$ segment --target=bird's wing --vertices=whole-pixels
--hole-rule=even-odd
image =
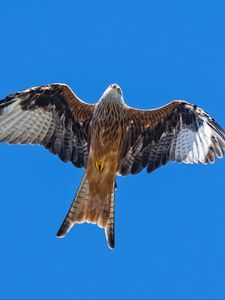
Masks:
[[[13,144],[38,144],[42,145],[48,149],[53,153],[58,155],[64,161],[71,161],[76,167],[82,167],[86,165],[88,146],[88,129],[92,116],[94,105],[90,105],[83,102],[75,95],[67,85],[61,84],[52,84],[28,89],[8,96],[0,103],[0,142],[7,142]]]
[[[223,149],[225,149],[225,131],[204,111],[196,106],[183,101],[176,101],[172,102],[165,106],[154,110],[139,110],[127,107],[129,119],[125,137],[123,150],[121,156],[121,163],[118,172],[121,175],[135,174],[139,172],[147,166],[147,172],[151,172],[170,161],[189,163],[200,163],[205,164],[209,162],[213,163],[215,159],[215,155],[218,157],[223,157]]]

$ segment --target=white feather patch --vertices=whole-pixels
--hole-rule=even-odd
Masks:
[[[33,111],[23,111],[20,106],[19,101],[16,101],[4,108],[3,113],[0,117],[0,140],[5,140],[10,143],[20,143],[27,142],[25,143],[40,142],[45,137],[49,129],[52,119],[52,113],[50,112],[44,111],[40,109]]]
[[[221,139],[215,131],[208,125],[205,120],[200,128],[196,132],[186,128],[182,129],[178,134],[176,139],[175,150],[175,155],[174,160],[178,162],[191,163],[199,163],[199,162],[204,164],[208,162],[208,153],[211,148],[215,148],[218,157],[222,157],[223,153],[220,144]],[[212,142],[213,136],[215,141],[218,139],[219,142]],[[175,146],[173,142],[171,149]]]

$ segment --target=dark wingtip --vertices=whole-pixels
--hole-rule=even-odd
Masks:
[[[13,98],[14,95],[15,94],[11,95],[10,95],[5,98],[6,99],[1,99],[0,102],[0,115],[2,115],[4,111],[4,109],[8,106],[10,106],[13,102],[17,101]]]

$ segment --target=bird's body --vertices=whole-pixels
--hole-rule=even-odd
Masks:
[[[128,117],[123,103],[114,101],[113,97],[105,101],[99,101],[93,114],[90,138],[90,147],[87,168],[87,172],[90,188],[90,192],[94,195],[99,192],[100,197],[104,198],[107,194],[111,193],[113,183],[115,180],[116,173],[118,170],[119,162],[120,164],[118,153],[121,153],[123,145],[123,140],[126,130],[126,125]],[[101,185],[100,191],[97,192],[98,185],[95,181],[99,182]],[[91,167],[96,163],[100,166],[100,169]]]
[[[109,86],[96,104],[88,104],[83,102],[72,92],[68,86],[60,84],[51,85],[33,88],[10,95],[0,102],[0,141],[5,141],[9,143],[34,144],[42,145],[58,156],[64,161],[70,161],[77,167],[83,167],[85,171],[80,187],[64,221],[57,234],[60,238],[65,236],[75,223],[91,222],[105,229],[106,236],[109,247],[114,248],[114,196],[116,176],[122,175],[136,174],[146,167],[149,173],[170,161],[189,163],[214,163],[215,156],[222,157],[225,146],[225,132],[208,114],[201,109],[184,101],[176,100],[161,108],[150,110],[139,110],[127,106],[124,101],[122,91],[118,85],[114,84]]]
[[[83,212],[85,213],[80,216],[79,223],[84,221],[98,224],[101,227],[105,228],[109,220],[110,210],[114,204],[112,199],[114,196],[114,190],[116,175],[119,169],[120,161],[118,154],[122,152],[123,146],[123,139],[126,133],[126,129],[128,124],[128,116],[124,102],[112,90],[112,94],[109,94],[108,97],[102,97],[97,104],[93,112],[90,129],[89,150],[86,171],[89,192],[88,193],[88,199]],[[111,247],[114,247],[114,236],[109,243]],[[64,229],[62,236],[68,231]]]

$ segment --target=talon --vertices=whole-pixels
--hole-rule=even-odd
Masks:
[[[99,164],[96,160],[95,165],[95,166],[101,173],[105,167],[105,162],[103,161],[102,160]]]
[[[99,169],[101,173],[105,167],[105,162],[103,160],[100,165],[100,168]]]

